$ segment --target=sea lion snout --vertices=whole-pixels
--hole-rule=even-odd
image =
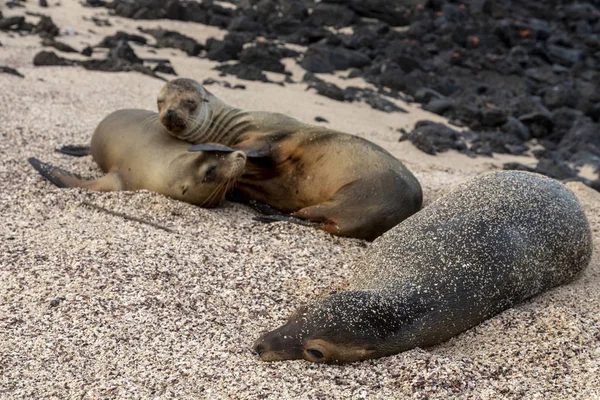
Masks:
[[[228,154],[223,155],[219,164],[218,173],[217,173],[220,180],[227,180],[236,179],[241,176],[245,168],[247,158],[245,153],[241,151],[235,151]]]
[[[267,332],[260,336],[253,345],[252,350],[260,357],[262,361],[278,361],[295,359],[299,358],[302,352],[302,348],[300,343],[294,343],[291,337],[285,336],[279,331],[275,332]]]
[[[177,133],[181,132],[185,129],[187,125],[185,121],[182,117],[178,115],[177,111],[173,109],[167,109],[161,117],[161,122],[169,132]]]

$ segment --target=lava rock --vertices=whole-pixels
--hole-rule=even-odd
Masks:
[[[502,131],[514,136],[515,136],[524,142],[528,141],[531,137],[529,130],[526,125],[522,123],[519,119],[515,118],[516,117],[509,116],[504,124],[501,128]]]
[[[177,32],[161,29],[141,29],[142,32],[153,36],[156,40],[156,48],[175,48],[183,51],[190,56],[197,56],[205,47],[192,38],[181,34]]]
[[[173,68],[170,64],[171,63],[163,62],[159,62],[153,69],[154,72],[158,72],[167,74],[176,75],[178,75],[177,74]]]
[[[519,116],[519,120],[527,126],[530,132],[532,137],[537,138],[542,138],[546,137],[551,133],[553,126],[552,120],[552,116],[549,112],[535,111],[530,113]]]
[[[221,62],[231,60],[236,60],[239,58],[239,54],[242,52],[245,41],[246,41],[244,37],[238,34],[227,34],[222,41],[211,38],[206,42],[207,54],[208,59]]]
[[[242,32],[253,32],[257,34],[264,33],[265,30],[263,26],[251,18],[247,16],[242,15],[237,17],[232,20],[227,28],[229,31]]]
[[[344,91],[337,85],[320,80],[316,80],[318,81],[310,82],[308,87],[316,90],[318,94],[338,101],[346,101],[346,95]]]
[[[445,115],[446,112],[454,109],[454,101],[446,98],[432,98],[427,104],[423,106],[423,109],[436,114],[441,115]]]
[[[506,113],[502,109],[496,108],[484,108],[481,113],[481,122],[483,126],[494,127],[499,126],[503,124],[507,121],[507,117]]]
[[[100,60],[92,59],[79,62],[85,69],[106,72],[128,72],[132,71],[137,72],[165,81],[167,80],[158,75],[148,67],[141,64],[128,62],[127,60],[120,58],[108,58]]]
[[[34,66],[68,66],[76,64],[74,61],[70,60],[60,57],[55,53],[51,51],[41,51],[34,56],[33,62]]]
[[[58,27],[54,23],[50,17],[46,16],[42,16],[39,22],[35,27],[33,31],[34,34],[38,34],[44,38],[52,38],[59,35],[60,31]]]
[[[410,2],[400,2],[384,0],[348,0],[348,6],[359,15],[365,17],[378,19],[387,23],[393,26],[404,26],[409,24],[410,9],[403,5]]]
[[[351,25],[356,19],[356,14],[354,11],[342,4],[336,4],[320,3],[315,6],[306,22],[311,25],[319,27],[324,26],[330,26],[340,28]]]
[[[233,75],[241,79],[254,81],[271,82],[263,72],[263,71],[253,65],[247,65],[239,63],[234,64],[223,64],[216,67],[215,69],[220,71],[225,74]]]
[[[42,45],[48,47],[53,47],[60,51],[67,52],[78,53],[78,51],[72,47],[64,43],[60,42],[57,41],[52,38],[44,38],[42,41]]]
[[[401,136],[400,141],[408,140],[420,150],[428,154],[432,155],[452,149],[460,151],[466,150],[466,145],[463,138],[459,132],[452,129],[443,124],[429,121],[418,121],[414,130]]]
[[[129,44],[125,41],[120,41],[122,42],[117,43],[115,47],[109,50],[108,59],[121,59],[133,64],[143,64],[143,60],[139,58]]]
[[[147,39],[139,35],[131,34],[121,31],[117,31],[117,33],[113,35],[105,37],[99,44],[94,47],[103,48],[112,48],[116,47],[118,43],[123,42],[121,41],[133,42],[137,43],[141,45],[147,45]]]
[[[576,107],[578,100],[578,93],[573,81],[567,81],[547,88],[544,93],[543,99],[544,103],[548,108],[553,109],[561,107]]]
[[[325,73],[352,68],[361,68],[369,65],[371,61],[369,57],[359,51],[318,44],[309,47],[300,65],[306,70],[315,73]]]
[[[21,16],[17,16],[15,17],[1,18],[0,21],[0,30],[20,30],[20,26],[21,28],[25,22],[25,17]]]
[[[0,66],[0,73],[5,73],[14,75],[19,77],[24,78],[24,75],[23,75],[17,70],[10,67],[4,66]]]
[[[275,46],[260,43],[255,46],[247,47],[243,49],[239,56],[239,62],[248,65],[252,65],[262,70],[279,73],[286,73],[284,64],[280,61],[283,56],[282,52]]]

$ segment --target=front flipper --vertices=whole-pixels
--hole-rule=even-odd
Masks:
[[[123,186],[121,178],[117,172],[112,172],[99,179],[89,180],[83,180],[80,176],[47,163],[42,162],[32,157],[27,160],[33,167],[37,171],[45,178],[52,183],[60,188],[72,188],[77,187],[97,191],[117,191],[122,190]]]
[[[91,150],[90,146],[65,145],[67,146],[63,146],[60,148],[56,149],[56,151],[64,154],[76,157],[80,157],[87,156],[91,154]]]

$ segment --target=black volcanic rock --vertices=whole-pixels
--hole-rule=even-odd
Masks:
[[[23,26],[25,23],[25,17],[19,16],[15,16],[17,17],[0,18],[0,30],[20,30]]]
[[[33,62],[34,66],[68,66],[76,64],[74,61],[70,60],[60,57],[55,53],[51,51],[41,51],[34,56]]]
[[[368,18],[375,18],[385,22],[393,26],[404,26],[409,24],[410,9],[404,5],[410,2],[400,2],[384,0],[349,0],[347,5],[359,15]]]
[[[206,43],[207,57],[211,60],[221,62],[231,60],[237,60],[247,39],[243,35],[230,33],[225,36],[223,40],[217,40],[213,38],[208,39]]]
[[[129,44],[125,41],[121,41],[116,44],[114,48],[110,49],[108,56],[109,59],[118,59],[126,61],[133,64],[143,64],[143,61],[136,55],[134,51]]]
[[[359,51],[319,44],[309,47],[300,65],[309,72],[318,73],[323,73],[332,72],[335,70],[342,70],[350,68],[362,68],[372,63],[369,57]]]
[[[232,19],[227,29],[230,31],[244,32],[248,32],[263,33],[265,29],[263,25],[257,22],[253,19],[247,16],[242,15]]]
[[[308,87],[316,90],[318,94],[338,101],[344,101],[348,100],[346,97],[345,91],[340,88],[337,85],[320,80],[315,80],[310,82]]]
[[[352,24],[356,19],[356,13],[345,5],[341,4],[335,4],[319,3],[313,10],[306,22],[310,25],[319,27],[324,26],[332,26],[338,28],[345,27]]]
[[[88,46],[82,50],[81,53],[82,55],[90,57],[93,53],[93,51],[92,47]]]
[[[0,73],[5,73],[14,75],[19,77],[24,78],[24,75],[23,75],[17,70],[10,67],[4,66],[0,66]]]
[[[178,75],[177,74],[173,68],[170,63],[164,62],[159,62],[153,69],[154,72],[158,72],[167,74],[176,75]]]
[[[33,31],[34,34],[38,34],[42,37],[48,38],[52,38],[59,35],[59,29],[54,23],[51,18],[46,16],[42,16],[39,22],[35,27]]]
[[[147,40],[143,36],[132,34],[127,33],[119,30],[116,34],[106,37],[97,45],[94,47],[105,48],[113,48],[120,42],[125,41],[129,41],[137,43],[143,45],[147,44]]]
[[[60,51],[67,52],[77,53],[78,51],[72,47],[64,43],[55,40],[51,38],[44,38],[42,41],[42,45],[48,47],[53,47]]]
[[[86,69],[91,70],[109,72],[127,72],[134,71],[165,81],[165,79],[159,76],[148,67],[141,64],[137,64],[131,63],[126,60],[118,58],[107,58],[102,60],[90,59],[78,63]]]
[[[237,63],[235,64],[224,64],[220,65],[215,68],[220,71],[224,74],[233,75],[241,79],[254,81],[271,82],[263,72],[263,71],[255,66]]]
[[[432,155],[452,149],[460,151],[465,151],[467,147],[462,136],[459,132],[452,129],[443,124],[429,121],[419,121],[416,125],[414,130],[401,136],[400,141],[408,140],[420,150],[428,154]]]
[[[205,47],[192,38],[181,34],[177,32],[161,29],[139,29],[144,33],[151,35],[156,39],[156,47],[161,48],[174,48],[182,50],[191,56],[197,56]]]
[[[263,43],[258,43],[257,45],[244,48],[239,55],[239,62],[248,65],[252,65],[262,70],[279,73],[286,73],[285,66],[281,63],[281,59],[285,56],[293,54],[281,50],[276,46]]]

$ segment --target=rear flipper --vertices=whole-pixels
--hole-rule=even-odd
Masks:
[[[246,202],[246,204],[264,216],[270,216],[274,215],[279,216],[285,216],[289,215],[265,203],[255,200],[250,200]],[[242,199],[237,201],[244,202]]]
[[[312,222],[302,219],[298,218],[288,215],[263,215],[261,216],[257,216],[252,219],[254,220],[266,223],[279,222],[287,222],[305,226],[315,227],[319,227],[320,224]]]
[[[78,187],[98,191],[117,191],[122,189],[121,179],[117,173],[110,173],[101,178],[93,180],[84,180],[79,176],[70,172],[40,161],[33,157],[28,159],[28,162],[45,178],[52,183],[61,188],[69,188]]]
[[[65,145],[67,146],[63,146],[60,148],[56,149],[56,151],[64,154],[72,156],[79,157],[87,156],[91,154],[91,150],[90,146],[83,146],[69,145]]]

